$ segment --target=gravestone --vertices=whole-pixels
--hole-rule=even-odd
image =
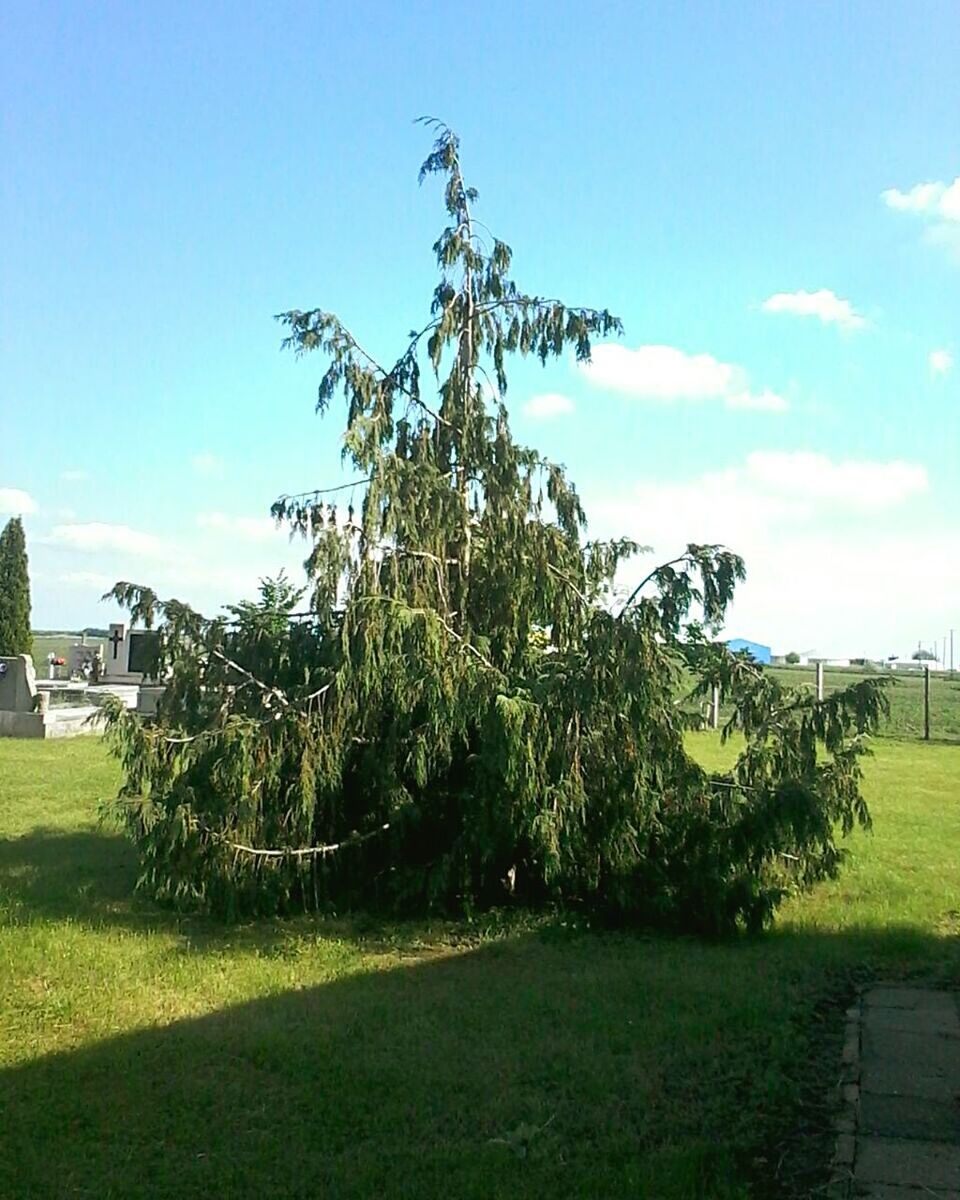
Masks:
[[[131,631],[129,635],[128,671],[138,673],[145,677],[152,678],[155,671],[155,665],[158,646],[158,634],[152,631],[140,632]]]
[[[33,661],[30,655],[0,656],[0,711],[28,713],[36,711],[37,706],[37,691]]]
[[[28,655],[0,657],[0,737],[14,737],[41,738],[45,736],[46,720],[46,697],[38,694],[32,657]]]
[[[70,646],[68,657],[68,677],[79,676],[93,682],[98,682],[103,675],[104,663],[103,646],[98,643],[94,644],[76,643]],[[89,672],[86,668],[89,663]]]
[[[49,684],[46,691],[38,689],[32,659],[28,654],[11,657],[0,657],[0,737],[41,739],[62,738],[103,733],[105,723],[102,710],[95,705],[88,704],[48,707]]]
[[[139,631],[129,630],[121,623],[111,623],[105,650],[105,659],[102,682],[139,684],[143,682],[145,677],[151,675],[155,658],[158,636],[155,631]]]

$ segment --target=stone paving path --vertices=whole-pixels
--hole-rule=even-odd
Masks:
[[[848,1082],[843,1089],[847,1113],[838,1123],[837,1163],[846,1181],[846,1195],[877,1200],[960,1200],[960,1007],[955,993],[902,986],[877,986],[864,993],[859,1007],[849,1013],[844,1059]]]

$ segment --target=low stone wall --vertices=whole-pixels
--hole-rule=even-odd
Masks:
[[[77,737],[103,734],[105,723],[102,711],[94,706],[68,708],[56,708],[43,712],[22,712],[0,711],[0,737],[9,737],[43,739]]]
[[[41,738],[45,737],[44,726],[44,714],[29,712],[21,712],[0,710],[0,737]]]

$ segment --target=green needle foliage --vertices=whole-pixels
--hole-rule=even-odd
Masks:
[[[112,739],[127,773],[119,804],[142,857],[141,886],[154,896],[227,914],[351,906],[450,911],[514,900],[584,905],[609,917],[717,932],[764,925],[787,890],[835,872],[841,858],[833,833],[869,819],[858,790],[864,737],[882,713],[883,693],[867,684],[819,703],[790,692],[709,640],[745,571],[741,559],[723,547],[694,545],[648,575],[623,605],[613,601],[617,567],[642,549],[631,541],[589,542],[580,500],[564,469],[512,439],[505,402],[509,355],[590,357],[591,339],[621,332],[614,315],[523,293],[510,275],[511,251],[473,220],[476,193],[462,178],[457,137],[436,125],[437,141],[420,174],[444,179],[447,223],[434,247],[440,274],[428,318],[392,365],[379,364],[331,312],[283,313],[288,348],[325,358],[317,409],[346,398],[345,456],[360,476],[351,486],[280,497],[272,513],[309,542],[310,603],[284,579],[264,582],[260,603],[237,605],[212,621],[143,587],[118,583],[111,595],[159,633],[157,670],[170,680],[156,722],[147,724],[117,704],[110,709]],[[731,775],[710,776],[687,755],[682,737],[695,712],[676,700],[689,668],[725,686],[748,744]]]
[[[28,565],[24,531],[21,518],[15,517],[8,522],[0,535],[0,655],[11,655],[30,654],[32,650],[32,638],[30,616],[30,591]]]

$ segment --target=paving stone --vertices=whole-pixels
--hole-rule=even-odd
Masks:
[[[890,1030],[872,1030],[865,1026],[862,1037],[862,1062],[864,1077],[868,1075],[871,1065],[877,1062],[911,1064],[921,1069],[936,1068],[942,1072],[951,1074],[960,1081],[960,1040],[936,1034],[909,1033]]]
[[[855,1174],[855,1182],[869,1184],[884,1183],[906,1187],[948,1190],[960,1188],[960,1146],[946,1143],[868,1136],[859,1136]]]
[[[869,990],[864,997],[866,1007],[884,1007],[889,1008],[951,1010],[955,1013],[957,1008],[956,997],[950,993],[930,989],[903,987],[877,987]]]
[[[863,1069],[860,1086],[863,1093],[867,1093],[915,1097],[947,1104],[954,1104],[960,1085],[956,1079],[935,1066],[921,1066],[902,1060],[886,1062],[874,1057]]]
[[[858,1200],[930,1200],[931,1196],[935,1200],[960,1200],[960,1191],[924,1188],[920,1189],[895,1185],[877,1184],[869,1186],[867,1190],[858,1191]]]
[[[865,1091],[861,1094],[859,1127],[863,1134],[960,1143],[960,1106],[946,1102],[909,1096],[875,1094]]]
[[[859,1104],[849,1112],[857,1115],[856,1157],[854,1171],[854,1194],[868,1200],[922,1200],[933,1196],[945,1200],[960,1200],[960,1009],[957,994],[902,986],[872,988],[862,996],[860,1035],[860,1075]],[[849,1158],[849,1128],[837,1128],[837,1166]],[[852,1029],[845,1029],[844,1068],[856,1062]]]
[[[909,1033],[929,1033],[949,1037],[960,1038],[960,1016],[954,1006],[942,1008],[868,1008],[865,1012],[863,1022],[864,1029],[872,1033],[887,1031]]]

